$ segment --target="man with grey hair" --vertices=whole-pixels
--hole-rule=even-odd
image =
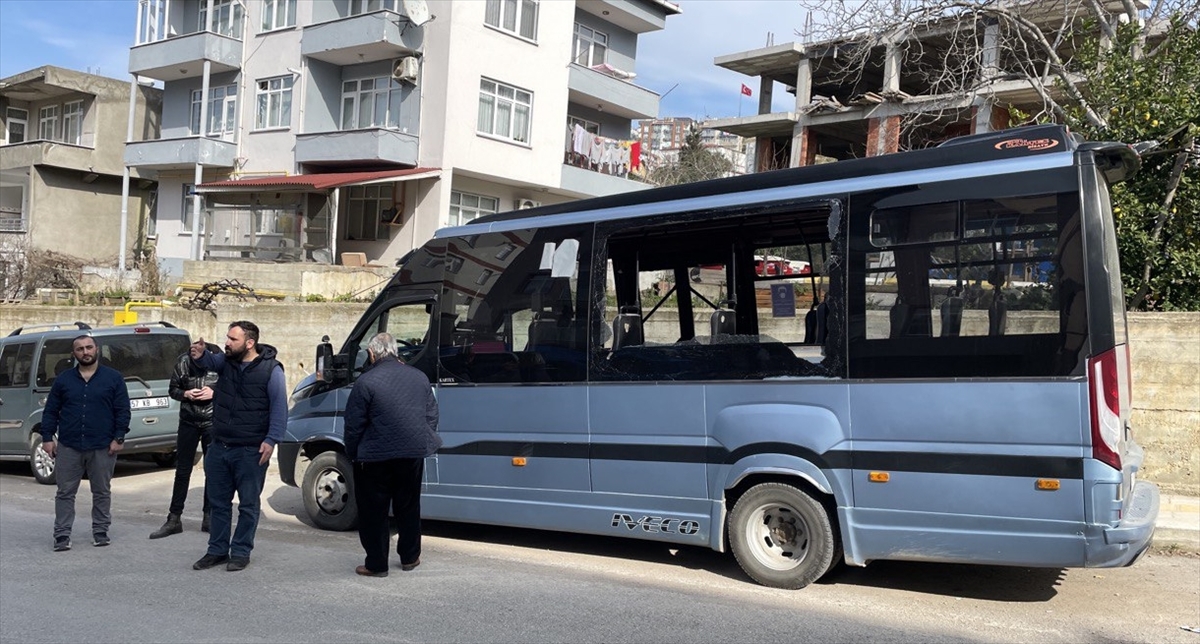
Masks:
[[[378,333],[367,344],[369,367],[355,382],[346,405],[344,420],[344,440],[347,456],[354,462],[354,483],[360,541],[366,553],[365,562],[354,570],[357,575],[385,578],[388,574],[390,532],[388,524],[389,507],[396,518],[398,530],[397,552],[402,570],[411,571],[421,563],[420,492],[425,458],[435,453],[443,444],[437,433],[438,407],[429,380],[423,372],[402,363],[396,356],[396,341],[389,333]]]

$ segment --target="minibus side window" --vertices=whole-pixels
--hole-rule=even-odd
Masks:
[[[443,292],[438,311],[440,368],[439,381],[485,384],[573,382],[587,379],[586,329],[588,324],[587,281],[590,263],[591,225],[491,233],[447,240]]]
[[[1083,302],[1082,242],[1079,233],[1079,202],[1077,192],[1058,193],[917,203],[909,195],[879,200],[880,204],[905,200],[904,206],[871,208],[857,268],[861,280],[856,290],[865,314],[864,343],[851,342],[852,377],[959,377],[1067,375],[1074,369],[1086,330]]]

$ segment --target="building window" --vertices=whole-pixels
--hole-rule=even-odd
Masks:
[[[40,108],[39,113],[39,140],[56,140],[59,130],[58,124],[60,111],[60,106],[54,105]]]
[[[481,80],[477,131],[486,134],[526,144],[530,141],[530,124],[533,93],[484,78]]]
[[[597,31],[576,22],[573,43],[573,63],[588,67],[605,63],[608,46],[608,38],[607,34]]]
[[[539,0],[487,0],[485,18],[485,24],[530,40],[536,40]]]
[[[448,226],[455,226],[464,225],[481,216],[497,212],[499,202],[497,198],[472,194],[456,191],[452,191],[449,211]]]
[[[345,130],[375,127],[399,128],[403,85],[387,76],[378,78],[354,80],[343,82],[341,129]]]
[[[24,209],[25,184],[23,183],[24,177],[7,176],[0,172],[0,232],[20,232],[25,230],[23,213]]]
[[[221,35],[241,39],[243,14],[242,2],[238,0],[214,0],[212,22],[211,27],[208,23],[207,9],[208,5],[207,0],[201,0],[199,8],[199,31],[207,30]]]
[[[296,0],[265,0],[262,9],[261,31],[265,32],[294,26],[296,22],[296,12],[297,4]]]
[[[62,141],[71,144],[80,145],[82,137],[83,107],[83,100],[69,102],[65,104],[63,110],[63,122]]]
[[[598,123],[568,115],[567,122],[568,132],[572,132],[577,124],[592,135],[599,136],[600,132],[600,127]]]
[[[193,212],[195,196],[194,184],[182,184],[181,232],[185,234],[190,234],[192,230]],[[200,232],[203,233],[204,229],[204,217],[200,218]],[[204,209],[203,198],[201,198],[201,208]],[[203,209],[201,212],[203,216]]]
[[[293,77],[289,75],[281,77],[261,80],[257,82],[257,104],[255,129],[286,128],[290,127],[290,120],[292,96]]]
[[[350,11],[350,15],[358,15],[386,9],[395,11],[395,0],[351,0]]]
[[[10,144],[16,144],[26,142],[26,136],[28,116],[28,110],[10,107],[6,109],[6,139],[3,143]]]
[[[393,206],[393,183],[349,187],[347,193],[347,221],[345,238],[349,240],[372,241],[389,238],[389,231],[386,221],[390,221],[391,217],[385,217],[385,211],[390,211]]]
[[[232,135],[235,129],[237,105],[237,86],[232,84],[227,86],[211,87],[209,91],[208,120],[207,135],[212,136]],[[191,100],[191,108],[190,131],[192,135],[200,135],[201,102],[202,90],[193,90]]]

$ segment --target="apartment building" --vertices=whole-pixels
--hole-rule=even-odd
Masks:
[[[752,165],[754,157],[754,141],[720,130],[706,127],[701,123],[689,117],[665,117],[656,119],[640,121],[636,130],[644,163],[647,168],[678,162],[680,150],[684,147],[688,131],[694,127],[701,127],[700,134],[702,144],[706,149],[727,159],[732,167],[731,176],[755,171]]]
[[[157,137],[161,92],[151,87],[52,66],[44,66],[0,80],[0,281],[4,280],[8,269],[24,263],[27,251],[37,249],[56,252],[90,262],[114,264],[139,250],[147,237],[154,192],[153,181],[133,170],[128,191],[123,191],[124,168],[122,156],[127,134],[138,140]],[[128,106],[141,126],[127,133]],[[122,236],[122,211],[131,234]],[[129,196],[128,202],[121,201],[123,192]]]
[[[139,0],[137,43],[130,50],[130,73],[164,83],[162,137],[128,145],[124,162],[159,179],[158,256],[179,262],[185,259],[243,258],[339,263],[343,253],[364,253],[370,262],[388,264],[431,237],[436,228],[461,224],[483,214],[645,188],[616,159],[628,148],[632,121],[657,115],[659,95],[633,83],[638,35],[663,28],[679,8],[664,0],[482,0]],[[594,163],[574,154],[582,140],[606,153]]]

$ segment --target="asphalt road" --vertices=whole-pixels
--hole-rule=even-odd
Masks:
[[[880,562],[863,569],[846,569],[802,591],[777,591],[750,583],[730,556],[696,548],[676,549],[648,542],[427,521],[421,568],[407,574],[394,567],[389,578],[359,578],[352,571],[363,560],[356,534],[323,532],[304,524],[299,490],[280,485],[274,464],[269,471],[264,513],[250,567],[241,572],[191,570],[191,563],[205,553],[206,535],[198,531],[201,476],[195,474],[183,534],[152,542],[146,538],[164,519],[172,473],[147,463],[121,462],[114,483],[113,545],[104,549],[90,546],[90,495],[82,485],[71,552],[52,553],[53,489],[34,483],[25,464],[0,463],[0,642],[742,642],[870,641],[875,642],[1200,642],[1200,635],[1179,627],[1200,627],[1200,558],[1151,554],[1130,569],[1056,570]]]

